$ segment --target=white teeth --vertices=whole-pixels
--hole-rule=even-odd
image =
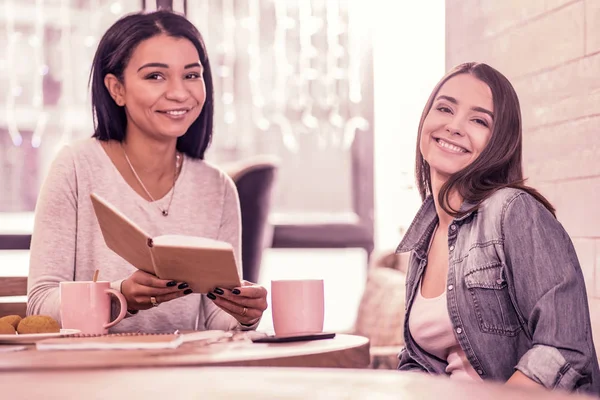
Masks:
[[[179,110],[181,111],[166,111],[167,114],[175,116],[179,116],[184,114],[188,111],[184,110]]]
[[[438,139],[438,144],[443,147],[453,151],[461,153],[465,153],[467,152],[466,150],[459,147],[446,142],[441,139]]]

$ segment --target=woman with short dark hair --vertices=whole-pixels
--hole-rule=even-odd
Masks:
[[[186,282],[166,281],[134,268],[105,245],[90,199],[92,192],[107,200],[150,235],[175,234],[205,237],[232,243],[241,276],[241,221],[238,197],[234,182],[219,169],[203,159],[211,141],[213,122],[213,89],[210,64],[202,38],[195,26],[182,16],[168,11],[127,15],[111,26],[101,39],[94,60],[90,79],[96,130],[91,138],[64,147],[54,161],[42,188],[36,208],[34,233],[32,238],[28,298],[28,314],[47,314],[60,321],[59,282],[65,281],[89,280],[96,269],[100,270],[102,279],[111,281],[111,286],[121,291],[127,300],[129,316],[113,328],[113,332],[139,331],[160,332],[188,329],[254,329],[266,308],[266,289],[244,280],[241,287],[230,290],[217,288],[205,295],[193,294]]]
[[[96,124],[96,128],[93,137],[103,141],[115,140],[122,141],[126,138],[127,120],[126,107],[119,105],[110,92],[106,80],[107,75],[113,76],[119,81],[123,81],[126,68],[134,51],[141,42],[162,35],[174,38],[187,39],[197,51],[198,58],[195,62],[200,64],[205,90],[205,100],[200,113],[187,130],[177,141],[177,150],[192,158],[203,159],[212,137],[214,108],[214,94],[211,69],[205,45],[200,33],[191,22],[178,14],[166,11],[160,11],[152,13],[138,13],[124,17],[107,30],[100,42],[94,58],[90,80],[92,96],[92,103]]]
[[[492,380],[515,384],[600,393],[600,374],[591,332],[589,309],[582,271],[570,238],[555,217],[553,207],[541,194],[524,183],[522,167],[522,126],[518,97],[508,79],[485,63],[465,63],[454,68],[435,87],[424,109],[418,131],[416,166],[416,177],[423,204],[398,248],[398,252],[411,252],[407,280],[407,312],[405,318],[405,347],[400,355],[399,369],[421,371],[472,381]]]

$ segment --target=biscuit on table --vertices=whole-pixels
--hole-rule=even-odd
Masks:
[[[20,321],[22,320],[22,317],[18,315],[10,315],[0,318],[0,321],[3,321],[8,323],[12,325],[14,328],[16,330]]]
[[[57,321],[52,318],[48,316],[40,315],[36,315],[32,316],[29,316],[21,320],[17,328],[17,332],[20,334],[47,333],[56,333],[60,332],[60,326]]]
[[[4,321],[0,321],[0,334],[16,334],[15,328],[9,323]]]

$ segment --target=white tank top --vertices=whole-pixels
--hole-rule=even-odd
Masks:
[[[483,381],[470,364],[464,352],[460,346],[455,336],[447,309],[447,300],[445,291],[439,296],[432,298],[424,298],[421,293],[421,282],[419,284],[409,316],[409,331],[416,343],[425,351],[449,363],[445,370],[452,379],[457,379],[475,381]]]

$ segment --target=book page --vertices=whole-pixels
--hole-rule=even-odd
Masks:
[[[155,246],[170,247],[179,247],[202,248],[228,250],[233,250],[232,246],[230,243],[213,239],[201,237],[180,235],[162,235],[152,239]]]
[[[149,236],[123,214],[105,200],[96,194],[91,194],[90,196],[99,225],[106,244],[112,250],[135,267],[149,273],[154,274],[153,262],[148,245]]]
[[[151,250],[154,257],[156,274],[159,278],[181,282],[186,282],[195,293],[206,293],[213,290],[217,287],[231,289],[242,285],[240,279],[232,246],[224,248],[176,245],[177,244],[159,245],[156,241]]]

